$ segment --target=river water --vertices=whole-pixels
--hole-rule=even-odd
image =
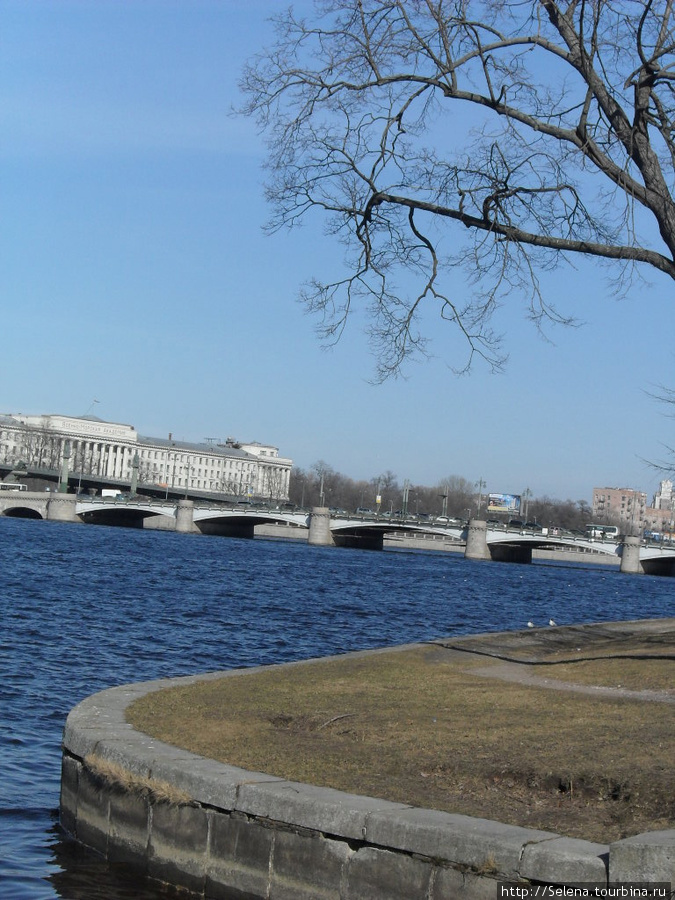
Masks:
[[[121,683],[286,661],[475,632],[523,628],[529,619],[543,625],[552,616],[559,624],[675,615],[675,579],[628,576],[606,567],[526,566],[468,561],[456,553],[353,550],[309,547],[303,542],[233,539],[0,518],[0,558],[2,565],[0,624],[0,897],[7,900],[151,900],[176,896],[170,891],[103,862],[60,833],[58,821],[61,734],[68,711],[88,694]]]

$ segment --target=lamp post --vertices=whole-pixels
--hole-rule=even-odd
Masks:
[[[408,478],[404,482],[402,498],[402,518],[407,517],[410,485]]]
[[[135,452],[132,461],[132,475],[130,488],[130,492],[131,496],[135,496],[137,492],[138,477],[139,469],[139,457],[138,452]]]
[[[171,457],[171,452],[167,451],[165,476],[166,482],[165,499],[168,499],[169,487],[169,473]],[[173,455],[173,469],[171,481],[171,487],[173,490],[175,479],[176,457],[175,449]],[[176,447],[172,442],[171,447]]]
[[[477,510],[477,517],[480,517],[480,512],[482,501],[482,489],[486,486],[486,482],[481,477],[476,484],[479,490]]]
[[[65,440],[64,445],[60,477],[58,491],[61,493],[67,493],[68,487],[69,462],[71,454],[71,445],[69,440]]]

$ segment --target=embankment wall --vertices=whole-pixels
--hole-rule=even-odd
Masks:
[[[186,887],[213,900],[271,898],[283,900],[496,900],[498,883],[565,885],[582,882],[604,885],[611,881],[675,881],[675,831],[659,832],[605,845],[482,819],[429,810],[284,780],[212,761],[155,740],[133,728],[124,717],[127,705],[150,692],[209,678],[244,677],[250,670],[126,685],[95,694],[76,706],[68,717],[63,739],[61,825],[80,841],[112,860],[132,865],[151,878]]]

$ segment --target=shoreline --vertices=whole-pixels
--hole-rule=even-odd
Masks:
[[[218,678],[240,678],[262,669],[258,667],[120,686],[91,696],[70,711],[64,732],[61,804],[61,822],[66,831],[110,859],[129,863],[152,878],[187,887],[209,898],[232,896],[308,898],[346,898],[366,896],[371,900],[442,900],[460,895],[468,900],[495,898],[499,882],[559,886],[582,882],[675,881],[675,829],[638,835],[607,845],[483,819],[415,807],[296,782],[215,762],[151,738],[129,725],[124,713],[131,702],[152,692]],[[532,633],[510,632],[452,638],[453,646],[521,635],[533,640]],[[428,643],[348,654],[354,656],[391,653]],[[286,668],[321,663],[320,659],[272,666],[282,676]],[[656,628],[660,620],[645,620],[641,623],[608,623]],[[569,626],[575,634],[593,626]]]

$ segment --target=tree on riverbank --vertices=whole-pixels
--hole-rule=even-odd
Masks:
[[[386,513],[401,511],[403,504],[403,486],[391,470],[366,480],[356,480],[338,472],[322,459],[307,470],[296,467],[292,468],[289,489],[289,501],[304,508],[321,505],[321,494],[323,489],[323,505],[351,512],[361,506],[377,511],[376,497],[381,497],[379,512]],[[408,485],[408,513],[437,516],[443,513],[463,519],[478,513],[479,499],[481,502],[481,514],[485,516],[486,493],[484,482],[481,486],[461,476],[449,475],[434,486]],[[554,525],[569,529],[582,529],[591,519],[590,507],[586,501],[558,500],[547,497],[529,499],[528,516],[545,526]]]
[[[597,0],[593,2],[434,0],[317,0],[314,15],[304,20],[290,10],[277,16],[276,44],[249,64],[241,81],[246,98],[244,112],[257,118],[269,140],[267,193],[274,210],[270,229],[292,227],[318,212],[328,231],[346,246],[346,274],[315,279],[302,291],[305,304],[318,314],[322,335],[337,341],[353,309],[364,304],[370,319],[370,331],[380,379],[399,373],[404,361],[428,348],[423,319],[429,309],[459,330],[469,353],[459,370],[479,356],[497,369],[505,359],[500,338],[491,328],[492,315],[498,304],[522,297],[534,322],[568,320],[546,300],[538,273],[583,255],[615,263],[612,273],[624,285],[638,263],[675,279],[675,211],[673,171],[675,156],[675,111],[672,4],[647,0]],[[453,285],[460,266],[473,286],[468,303]]]

